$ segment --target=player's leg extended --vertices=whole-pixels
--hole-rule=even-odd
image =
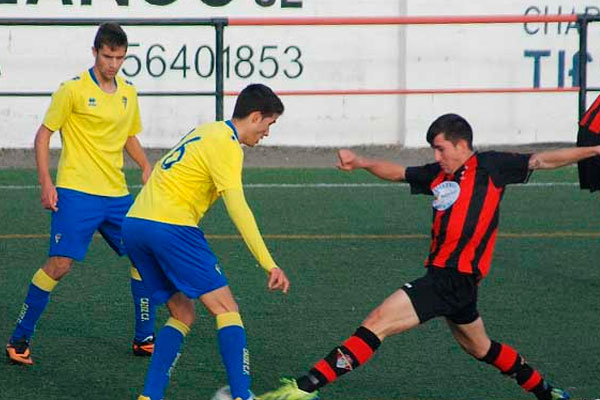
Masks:
[[[141,399],[159,400],[163,399],[165,390],[168,385],[171,371],[177,361],[180,354],[180,349],[185,337],[190,332],[190,327],[195,319],[194,302],[179,291],[168,300],[167,306],[171,315],[167,322],[159,332],[157,336],[155,347],[147,373]]]
[[[406,291],[400,289],[387,298],[383,303],[373,310],[352,336],[339,346],[334,348],[326,357],[321,360],[305,375],[294,381],[282,380],[283,386],[276,390],[260,396],[261,400],[307,400],[317,398],[317,390],[322,387],[334,381],[342,375],[355,369],[369,360],[378,348],[385,337],[397,334],[416,327],[419,323],[419,318]]]
[[[200,299],[208,310],[216,317],[216,323],[218,332],[217,336],[219,345],[220,353],[227,372],[229,384],[233,399],[246,400],[252,398],[250,391],[251,379],[249,365],[249,353],[247,349],[246,333],[238,309],[238,307],[228,286],[225,286],[202,295]]]
[[[512,377],[525,390],[532,393],[540,400],[564,400],[570,397],[568,393],[552,386],[544,380],[539,372],[530,366],[518,352],[509,345],[490,340],[487,334],[481,316],[473,322],[465,324],[458,324],[450,320],[447,320],[449,326],[455,339],[467,353],[480,360],[492,365],[501,371],[504,375]]]
[[[149,290],[146,287],[137,269],[132,265],[130,269],[130,286],[134,308],[135,330],[133,344],[133,354],[140,356],[151,356],[154,347],[155,306],[151,298]],[[126,254],[126,250],[122,238],[122,226],[123,220],[132,202],[131,195],[121,197],[111,198],[106,201],[106,217],[98,229],[106,241],[117,254],[121,256]]]
[[[69,258],[63,257],[50,257],[45,265],[35,273],[32,279],[15,328],[11,336],[6,350],[10,361],[17,364],[31,365],[33,362],[30,355],[29,344],[37,323],[49,301],[50,294],[63,276],[67,274],[71,267],[73,261]]]

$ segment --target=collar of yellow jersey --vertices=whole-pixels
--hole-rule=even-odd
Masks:
[[[238,133],[236,128],[231,120],[224,121],[232,130],[235,136],[236,140],[240,141],[239,140]]]

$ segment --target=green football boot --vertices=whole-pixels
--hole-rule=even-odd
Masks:
[[[567,400],[571,397],[569,393],[559,388],[553,388],[550,393],[551,397],[552,400]]]
[[[319,400],[318,391],[312,392],[306,392],[298,388],[296,380],[292,379],[282,378],[280,381],[281,386],[277,389],[273,391],[267,392],[257,398],[260,400]]]

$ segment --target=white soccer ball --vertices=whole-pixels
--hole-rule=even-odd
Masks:
[[[217,390],[217,391],[210,400],[233,400],[229,386],[225,386]],[[251,397],[247,400],[251,400],[255,399],[255,397],[252,393],[250,393]]]
[[[225,386],[216,391],[211,400],[233,400],[229,386]]]

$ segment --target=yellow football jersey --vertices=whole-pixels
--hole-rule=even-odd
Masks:
[[[128,190],[122,169],[123,163],[123,151],[127,138],[141,132],[141,122],[136,88],[129,82],[120,77],[116,77],[117,89],[114,93],[106,93],[98,85],[92,68],[72,80],[63,83],[53,95],[52,100],[42,124],[52,131],[61,130],[62,150],[58,166],[56,186],[76,190],[90,194],[114,197],[128,195]]]
[[[183,137],[180,142],[157,163],[150,178],[141,190],[127,216],[177,225],[197,226],[206,212],[224,190],[231,189],[242,189],[242,170],[244,154],[232,124],[228,122],[219,121],[201,125]]]

